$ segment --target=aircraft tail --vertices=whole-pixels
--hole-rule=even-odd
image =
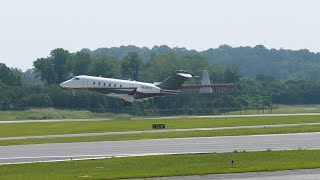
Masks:
[[[173,90],[178,90],[187,79],[194,76],[194,75],[184,70],[177,70],[174,74],[169,77],[162,82],[156,85],[162,89]]]
[[[200,93],[213,93],[212,87],[209,86],[211,84],[208,72],[205,69],[202,74],[201,85],[205,87],[202,87],[200,87],[199,92]],[[206,87],[204,86],[208,86],[207,87]]]

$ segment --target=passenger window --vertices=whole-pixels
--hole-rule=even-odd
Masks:
[[[101,83],[99,81],[98,85],[100,86]]]
[[[109,83],[109,87],[111,87],[111,83]]]
[[[104,83],[104,86],[106,86],[106,83]]]
[[[122,85],[119,86],[122,87]]]
[[[95,85],[95,82],[93,82],[93,85]]]
[[[114,87],[116,87],[116,84],[114,84]]]

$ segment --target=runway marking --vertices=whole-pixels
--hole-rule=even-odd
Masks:
[[[320,149],[320,143],[318,140],[320,137],[320,132],[315,133],[304,133],[282,134],[231,136],[209,137],[204,137],[160,139],[137,140],[117,141],[82,142],[74,143],[55,143],[47,144],[25,145],[0,146],[0,161],[2,164],[13,163],[19,163],[61,160],[62,159],[66,161],[70,160],[72,156],[73,160],[86,158],[91,159],[109,157],[119,157],[142,156],[156,155],[175,154],[186,154],[209,153],[225,153],[235,151],[233,150],[250,152],[255,151],[264,151],[270,148],[272,151],[287,150],[312,149]]]
[[[24,159],[28,159],[47,158],[64,158],[66,159],[52,160],[43,160],[31,162],[26,161],[26,162],[3,163],[0,163],[0,165],[15,164],[27,164],[31,163],[48,162],[55,162],[74,161],[87,160],[91,160],[96,159],[94,160],[101,159],[117,158],[134,157],[152,156],[161,155],[171,155],[190,154],[205,154],[202,152],[183,152],[181,153],[151,153],[131,154],[111,155],[86,155],[66,156],[45,156],[25,157],[20,157],[4,158],[0,158],[0,160],[5,160]],[[72,161],[71,159],[72,157]]]
[[[14,157],[4,158],[0,158],[0,160],[4,160],[17,159],[29,159],[44,158],[64,158],[79,157],[91,157],[89,156],[95,157],[100,156],[98,157],[104,156],[108,157],[105,155],[79,155],[71,156],[73,155],[69,156],[64,155],[62,156],[41,156],[25,157]]]
[[[7,163],[1,163],[0,166],[3,165],[18,164],[24,164],[39,163],[54,162],[60,162],[71,161],[70,159],[64,159],[60,160],[55,160],[41,161],[29,162],[25,161],[27,162],[23,162]],[[111,157],[102,157],[100,158],[88,158],[74,159],[72,161],[89,160],[96,159],[102,159],[113,158]]]
[[[74,155],[66,156],[68,155],[54,156],[41,156],[23,157],[16,157],[0,158],[0,160],[4,160],[19,159],[28,159],[45,158],[73,158],[90,157],[104,157],[104,158],[108,157],[112,158],[113,157],[129,157],[134,156],[132,157],[142,156],[159,155],[169,155],[178,154],[176,153],[141,153],[139,154],[128,154],[110,155],[105,154],[101,155]],[[198,154],[202,152],[181,152],[183,153],[178,153],[181,154]]]

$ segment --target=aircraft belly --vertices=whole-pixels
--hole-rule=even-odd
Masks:
[[[99,88],[88,88],[84,89],[86,90],[99,93],[104,94],[108,94],[112,93],[117,94],[128,94],[134,90],[130,89],[115,89]]]
[[[128,94],[133,91],[131,90],[133,89],[117,89],[111,90],[112,89],[108,90],[109,93],[120,94]]]
[[[109,93],[111,94],[107,94],[107,96],[117,98],[130,102],[134,102],[135,100],[135,99],[132,95],[124,94],[119,94]]]
[[[138,93],[140,92],[136,93],[134,97],[137,99],[141,99],[150,98],[158,96],[163,96],[163,94],[161,93]]]
[[[138,88],[137,91],[137,92],[145,94],[153,94],[160,93],[160,88],[157,87],[153,85],[151,86],[143,86]],[[145,88],[142,88],[143,87]]]

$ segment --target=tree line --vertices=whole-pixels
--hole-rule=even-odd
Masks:
[[[236,65],[239,69],[242,75],[249,77],[254,77],[259,74],[270,75],[280,80],[316,80],[320,79],[320,53],[313,53],[306,49],[297,50],[279,49],[267,49],[262,45],[258,45],[254,47],[245,46],[243,47],[233,47],[226,45],[222,45],[217,48],[211,48],[203,51],[189,50],[185,48],[178,48],[180,47],[171,48],[165,45],[159,46],[155,46],[150,49],[146,47],[142,47],[130,46],[124,46],[108,48],[100,48],[92,51],[89,49],[83,49],[82,52],[86,52],[95,57],[106,55],[113,56],[121,59],[129,52],[137,52],[145,61],[149,61],[153,54],[165,54],[174,53],[180,56],[189,55],[198,55],[206,58],[209,64],[230,65],[228,64]]]
[[[37,78],[41,79],[46,84],[58,84],[76,75],[85,75],[100,76],[110,78],[130,79],[148,82],[161,81],[177,70],[182,69],[200,75],[204,69],[208,69],[214,79],[214,82],[237,82],[241,75],[237,66],[229,65],[221,67],[213,64],[209,64],[206,58],[199,55],[186,55],[180,56],[174,53],[164,54],[153,54],[147,62],[136,52],[129,52],[124,57],[120,59],[116,57],[104,55],[98,56],[92,56],[88,53],[82,51],[74,53],[70,53],[66,50],[60,48],[51,51],[50,56],[43,58],[39,58],[33,62],[34,68],[34,72]]]
[[[239,109],[257,107],[263,108],[269,107],[273,104],[313,104],[320,103],[320,97],[318,93],[320,89],[320,79],[312,80],[304,80],[300,79],[290,80],[281,80],[271,75],[260,73],[253,77],[248,76],[241,72],[241,66],[233,64],[218,64],[210,63],[207,57],[203,56],[196,52],[180,54],[173,52],[167,52],[161,49],[161,53],[152,53],[148,60],[138,54],[139,52],[131,51],[122,56],[114,56],[105,54],[93,55],[92,52],[82,50],[75,53],[71,53],[64,49],[59,48],[51,51],[50,56],[43,58],[39,58],[34,61],[34,69],[22,72],[17,69],[8,67],[4,64],[0,64],[0,110],[9,110],[22,109],[32,107],[49,107],[73,109],[86,109],[99,112],[128,113],[139,115],[178,113],[188,114],[210,112],[214,109],[228,108]],[[97,76],[125,79],[131,79],[148,82],[160,82],[173,73],[176,69],[183,69],[191,72],[200,75],[205,68],[208,72],[212,83],[228,83],[232,82],[236,83],[236,91],[241,93],[235,93],[224,90],[220,93],[209,95],[198,95],[182,94],[177,96],[163,97],[158,97],[145,103],[134,103],[132,107],[122,107],[117,99],[107,97],[99,94],[84,92],[77,92],[74,99],[72,93],[59,87],[60,83],[74,76],[83,74]],[[199,83],[200,79],[192,78],[185,83]]]

